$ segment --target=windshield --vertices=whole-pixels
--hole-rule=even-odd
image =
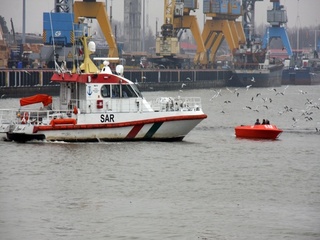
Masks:
[[[136,93],[139,97],[143,98],[142,94],[138,88],[137,85],[133,84],[130,84],[130,85],[132,88]]]

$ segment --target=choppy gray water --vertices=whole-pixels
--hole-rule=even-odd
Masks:
[[[11,142],[0,142],[0,239],[11,240],[25,239],[40,240],[65,239],[69,240],[106,239],[164,239],[265,240],[293,239],[298,240],[320,240],[320,133],[315,130],[320,128],[320,86],[285,86],[274,89],[240,89],[234,94],[235,89],[186,90],[178,92],[148,92],[143,94],[148,100],[159,96],[201,96],[204,110],[209,116],[181,142],[171,143],[157,142],[81,143],[54,143],[38,142],[22,144]],[[242,124],[253,124],[256,118],[267,118],[284,131],[278,141],[236,139],[234,135],[234,126]],[[18,105],[18,99],[0,99],[0,108]]]

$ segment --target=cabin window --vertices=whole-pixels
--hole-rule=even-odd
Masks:
[[[101,96],[105,98],[109,98],[110,96],[110,85],[103,85],[101,88]]]
[[[131,86],[127,84],[123,84],[122,86],[121,84],[122,90],[122,97],[137,97],[137,95],[134,91]]]
[[[138,88],[135,84],[132,84],[132,90],[134,90],[134,91],[139,97],[143,98],[142,94]]]
[[[111,97],[115,98],[119,98],[120,96],[120,85],[112,85],[111,88],[112,90],[111,95],[112,93]]]
[[[125,98],[134,98],[140,96],[141,96],[141,94],[139,90],[132,88],[136,86],[129,84],[118,84],[114,85],[103,85],[101,88],[101,96],[105,98],[111,98],[109,97],[116,98],[122,97]]]

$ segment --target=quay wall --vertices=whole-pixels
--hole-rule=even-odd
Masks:
[[[140,91],[164,91],[177,90],[182,88],[182,83],[184,89],[196,89],[221,87],[226,86],[226,82],[232,75],[232,71],[222,70],[198,69],[186,70],[166,69],[156,70],[152,69],[144,70],[125,70],[124,75],[127,78],[138,84]],[[0,94],[1,98],[16,98],[23,97],[41,93],[57,96],[59,95],[59,85],[57,85],[50,80],[54,70],[50,69],[0,69]]]

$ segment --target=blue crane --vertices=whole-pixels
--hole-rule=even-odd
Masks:
[[[270,0],[270,2],[273,2],[273,9],[267,11],[267,21],[272,26],[269,26],[266,30],[263,40],[262,48],[266,49],[271,40],[274,39],[281,38],[284,47],[287,51],[289,57],[292,56],[292,50],[288,37],[286,30],[284,26],[287,22],[287,15],[286,11],[283,6],[284,5],[280,5],[280,0]]]

